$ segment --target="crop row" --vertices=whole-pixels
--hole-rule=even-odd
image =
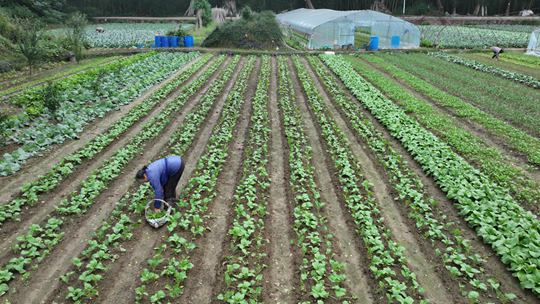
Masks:
[[[78,281],[65,281],[68,286],[67,298],[75,302],[85,300],[90,300],[97,295],[97,285],[103,278],[102,274],[107,270],[107,265],[114,261],[114,251],[122,242],[130,238],[123,237],[114,228],[118,218],[129,218],[125,220],[133,226],[144,213],[144,209],[150,192],[150,188],[147,183],[138,187],[133,194],[128,192],[121,201],[132,200],[129,209],[132,213],[128,215],[124,207],[118,210],[117,216],[110,217],[106,223],[99,229],[95,237],[90,241],[81,258],[76,261],[75,265],[80,273],[80,269],[85,269],[87,275],[78,278]],[[168,151],[175,149],[179,150],[179,155],[183,155],[192,144],[195,137],[210,109],[215,102],[217,96],[222,89],[236,67],[239,57],[235,57],[232,62],[222,71],[210,90],[206,92],[201,101],[187,116],[179,130],[175,132],[169,141],[165,150]],[[95,276],[95,280],[88,282],[84,280],[90,275]],[[99,263],[104,267],[95,268],[87,266]],[[72,274],[68,273],[64,275],[68,277]],[[105,251],[105,255],[101,254],[100,251]],[[116,240],[111,243],[111,239]]]
[[[489,288],[493,289],[496,294],[503,298],[500,284],[494,278],[486,278],[482,272],[486,262],[479,254],[475,253],[470,243],[462,234],[455,223],[451,222],[445,214],[436,210],[439,203],[426,193],[422,182],[418,176],[412,171],[399,153],[395,151],[381,133],[377,131],[367,118],[357,111],[358,103],[351,99],[347,95],[318,59],[310,56],[309,61],[316,71],[332,98],[347,118],[351,127],[358,137],[364,141],[377,160],[387,173],[390,179],[389,184],[398,195],[398,201],[404,203],[407,207],[408,215],[415,223],[420,235],[430,242],[445,268],[452,277],[461,278],[459,285],[466,297],[473,301]],[[509,294],[504,297],[511,300],[515,295]]]
[[[414,114],[415,118],[423,125],[429,129],[434,131],[462,156],[478,165],[484,173],[502,186],[509,188],[515,196],[529,203],[540,200],[540,186],[525,175],[522,171],[511,164],[499,150],[489,146],[478,137],[465,129],[454,119],[449,115],[437,110],[427,102],[416,97],[402,88],[399,84],[373,69],[365,63],[359,60],[352,59],[348,62],[368,80],[377,86],[381,91],[410,113]],[[385,65],[385,70],[395,76],[408,77],[405,73]]]
[[[416,275],[408,268],[403,247],[393,240],[391,233],[385,225],[384,220],[373,192],[373,186],[363,175],[362,168],[352,153],[345,135],[328,112],[320,94],[316,89],[313,79],[309,76],[305,66],[295,57],[294,62],[311,111],[321,127],[321,134],[326,143],[327,149],[337,170],[336,174],[338,178],[340,188],[343,189],[344,201],[356,225],[357,230],[364,242],[370,262],[369,268],[373,276],[377,279],[379,287],[385,290],[389,302],[412,303],[419,297],[422,291],[416,279]],[[420,304],[426,302],[421,300]]]
[[[480,71],[497,75],[510,80],[522,83],[531,87],[539,89],[540,87],[540,81],[534,77],[527,75],[519,73],[506,70],[493,66],[484,64],[471,59],[467,59],[452,55],[442,52],[430,52],[429,55],[454,63],[462,65]]]
[[[376,64],[395,77],[403,81],[419,92],[429,97],[435,102],[456,112],[457,116],[467,118],[484,127],[491,133],[505,140],[510,147],[525,154],[530,162],[536,165],[540,165],[540,140],[498,119],[455,96],[451,95],[436,87],[424,80],[387,63],[379,57],[370,56],[365,59]]]
[[[455,25],[421,25],[422,38],[431,42],[441,48],[487,48],[496,45],[502,47],[526,47],[529,40],[529,33],[490,29],[475,28]]]
[[[38,86],[44,84],[49,81],[52,81],[64,77],[76,74],[84,71],[88,69],[99,69],[101,65],[121,59],[119,56],[112,56],[110,57],[99,57],[86,60],[76,65],[69,66],[57,72],[54,72],[44,77],[40,77],[34,80],[26,81],[29,77],[27,75],[11,80],[9,80],[4,83],[0,83],[0,98],[26,89],[33,86]],[[7,88],[3,89],[1,88],[7,86]]]
[[[325,205],[322,201],[315,180],[314,168],[312,164],[312,151],[303,126],[301,113],[295,102],[295,93],[290,70],[288,66],[286,57],[278,57],[279,86],[279,105],[283,115],[284,128],[289,152],[290,185],[293,201],[293,216],[294,220],[293,227],[297,237],[295,242],[301,255],[300,272],[300,288],[301,296],[300,303],[309,303],[313,301],[323,302],[331,298],[343,298],[350,293],[342,286],[345,279],[343,272],[345,266],[334,258],[333,245],[332,241],[333,237],[328,230],[326,219],[321,214]]]
[[[507,58],[513,61],[519,62],[521,64],[525,64],[532,67],[536,67],[540,66],[540,60],[537,56],[521,54],[517,54],[509,52],[510,53],[505,53],[504,58]]]
[[[84,180],[81,183],[80,189],[72,193],[65,199],[61,201],[55,212],[51,215],[50,219],[54,219],[63,220],[71,215],[80,215],[85,213],[94,203],[99,194],[106,190],[110,182],[120,175],[122,169],[144,149],[144,144],[150,140],[157,137],[170,123],[175,117],[174,113],[178,112],[184,105],[210,77],[220,67],[220,62],[216,61],[207,71],[188,86],[184,87],[181,94],[171,102],[157,115],[144,124],[142,130],[123,147],[116,152],[109,160]],[[18,240],[17,246],[21,246],[26,243],[34,246],[34,243],[27,240]],[[11,270],[11,261],[6,265],[4,265],[1,269]],[[28,258],[22,266],[27,266],[34,261]],[[24,255],[22,251],[16,250],[13,255]],[[39,264],[39,259],[35,261]]]
[[[180,296],[183,292],[183,283],[188,275],[188,271],[194,266],[191,262],[192,252],[195,247],[193,242],[199,237],[203,236],[207,229],[205,217],[211,203],[217,195],[218,178],[223,169],[229,153],[229,146],[233,138],[235,127],[242,112],[241,108],[245,100],[245,93],[247,89],[248,79],[254,68],[255,57],[249,57],[228,95],[219,120],[213,130],[204,154],[198,160],[194,174],[182,191],[178,203],[178,211],[171,215],[167,228],[167,234],[163,237],[166,241],[154,251],[154,256],[147,261],[148,267],[143,270],[140,277],[141,285],[136,288],[136,297],[138,302],[162,303]],[[179,146],[172,151],[183,149],[181,141]]]
[[[161,100],[167,96],[196,72],[212,57],[205,55],[188,69],[181,74],[165,86],[148,97],[140,104],[132,109],[121,119],[116,123],[105,133],[98,136],[81,148],[73,153],[65,157],[52,167],[49,171],[32,182],[27,183],[22,186],[20,190],[21,196],[9,202],[0,206],[0,225],[6,221],[19,219],[22,207],[35,204],[38,200],[39,195],[46,193],[56,188],[60,183],[68,178],[76,169],[80,165],[85,161],[93,159],[96,155],[102,151],[118,138],[136,123],[148,114]]]
[[[434,177],[435,181],[450,199],[454,200],[459,213],[484,241],[491,246],[512,273],[520,282],[523,288],[532,290],[535,294],[540,295],[540,259],[538,259],[540,250],[540,224],[535,215],[523,209],[509,194],[507,190],[497,185],[451,150],[449,146],[425,129],[391,101],[382,95],[377,89],[367,82],[346,62],[340,57],[324,57],[325,62],[342,80],[347,87],[363,104],[413,156],[426,172]]]
[[[59,81],[55,86],[61,87],[55,96],[43,97],[53,94],[47,91],[48,87],[34,90],[22,96],[25,101],[34,99],[33,103],[43,106],[43,98],[56,99],[59,103],[58,109],[53,114],[48,108],[45,113],[35,117],[18,120],[10,131],[10,142],[19,147],[11,153],[6,153],[0,161],[0,175],[9,175],[19,170],[21,166],[30,158],[49,148],[53,145],[61,143],[69,139],[77,138],[87,124],[99,117],[103,117],[109,112],[131,102],[145,90],[162,80],[194,57],[197,53],[187,54],[161,53],[143,59],[129,65],[112,69],[109,67],[75,76]],[[127,61],[122,59],[121,63]],[[68,83],[63,87],[64,82]]]
[[[263,281],[264,259],[266,255],[264,250],[266,242],[264,235],[265,217],[267,213],[268,189],[270,182],[267,166],[269,153],[268,144],[270,132],[268,106],[268,95],[271,69],[269,56],[265,56],[262,60],[261,71],[259,75],[259,80],[252,103],[252,113],[247,144],[245,144],[244,160],[241,178],[239,183],[235,190],[234,200],[232,206],[234,210],[232,225],[228,232],[231,238],[230,245],[230,253],[223,263],[225,270],[224,279],[226,286],[217,299],[230,303],[238,303],[244,301],[260,303],[262,299],[261,294]]]
[[[540,105],[536,102],[540,97],[540,91],[516,82],[512,82],[495,75],[472,70],[464,66],[454,64],[435,57],[419,54],[399,55],[393,56],[381,55],[385,62],[390,63],[424,80],[443,91],[453,95],[504,121],[533,135],[540,134],[540,121],[538,117],[540,113]],[[489,86],[481,84],[489,82]]]

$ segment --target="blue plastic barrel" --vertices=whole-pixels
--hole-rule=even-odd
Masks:
[[[391,48],[399,48],[400,44],[400,36],[392,36],[391,39]]]
[[[175,36],[169,36],[168,38],[169,46],[173,48],[177,48],[178,47],[178,43],[179,37]]]
[[[377,51],[379,48],[379,37],[377,36],[372,36],[370,37],[369,50],[372,51]]]
[[[161,47],[161,36],[155,36],[155,41],[154,46],[157,48]]]
[[[189,48],[194,47],[194,40],[193,36],[185,36],[184,39],[184,47],[188,47]]]
[[[161,36],[161,47],[166,48],[170,47],[168,37],[166,36]]]

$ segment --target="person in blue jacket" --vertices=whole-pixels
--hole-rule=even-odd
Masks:
[[[157,213],[162,207],[162,204],[160,200],[164,200],[169,203],[173,203],[176,198],[176,188],[184,170],[184,160],[179,156],[168,156],[168,157],[157,160],[147,166],[145,166],[136,173],[136,178],[145,182],[149,182],[155,193],[154,209]]]

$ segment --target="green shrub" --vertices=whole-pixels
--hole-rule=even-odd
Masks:
[[[203,43],[203,47],[222,47],[252,49],[273,49],[283,44],[283,35],[273,13],[269,11],[258,13],[252,12],[245,9],[242,12],[242,18],[234,21],[229,21],[223,24],[210,34]]]
[[[55,115],[60,106],[60,88],[56,83],[52,82],[48,82],[46,86],[43,90],[43,102],[45,107],[49,110],[50,114]]]
[[[194,8],[197,13],[198,9],[203,11],[202,16],[202,26],[206,26],[212,22],[212,16],[211,7],[210,3],[206,0],[196,0],[194,4]]]

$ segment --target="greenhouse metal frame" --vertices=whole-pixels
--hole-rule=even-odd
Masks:
[[[345,11],[338,11],[327,9],[306,9],[302,8],[277,15],[278,22],[284,27],[305,36],[308,41],[306,47],[310,49],[325,49],[348,48],[355,47],[355,41],[358,37],[359,31],[368,34],[368,39],[372,37],[376,37],[378,41],[378,48],[387,49],[393,48],[400,49],[419,48],[421,34],[418,27],[411,23],[396,17],[378,12],[369,10]],[[356,41],[356,48],[358,48],[358,41]]]

